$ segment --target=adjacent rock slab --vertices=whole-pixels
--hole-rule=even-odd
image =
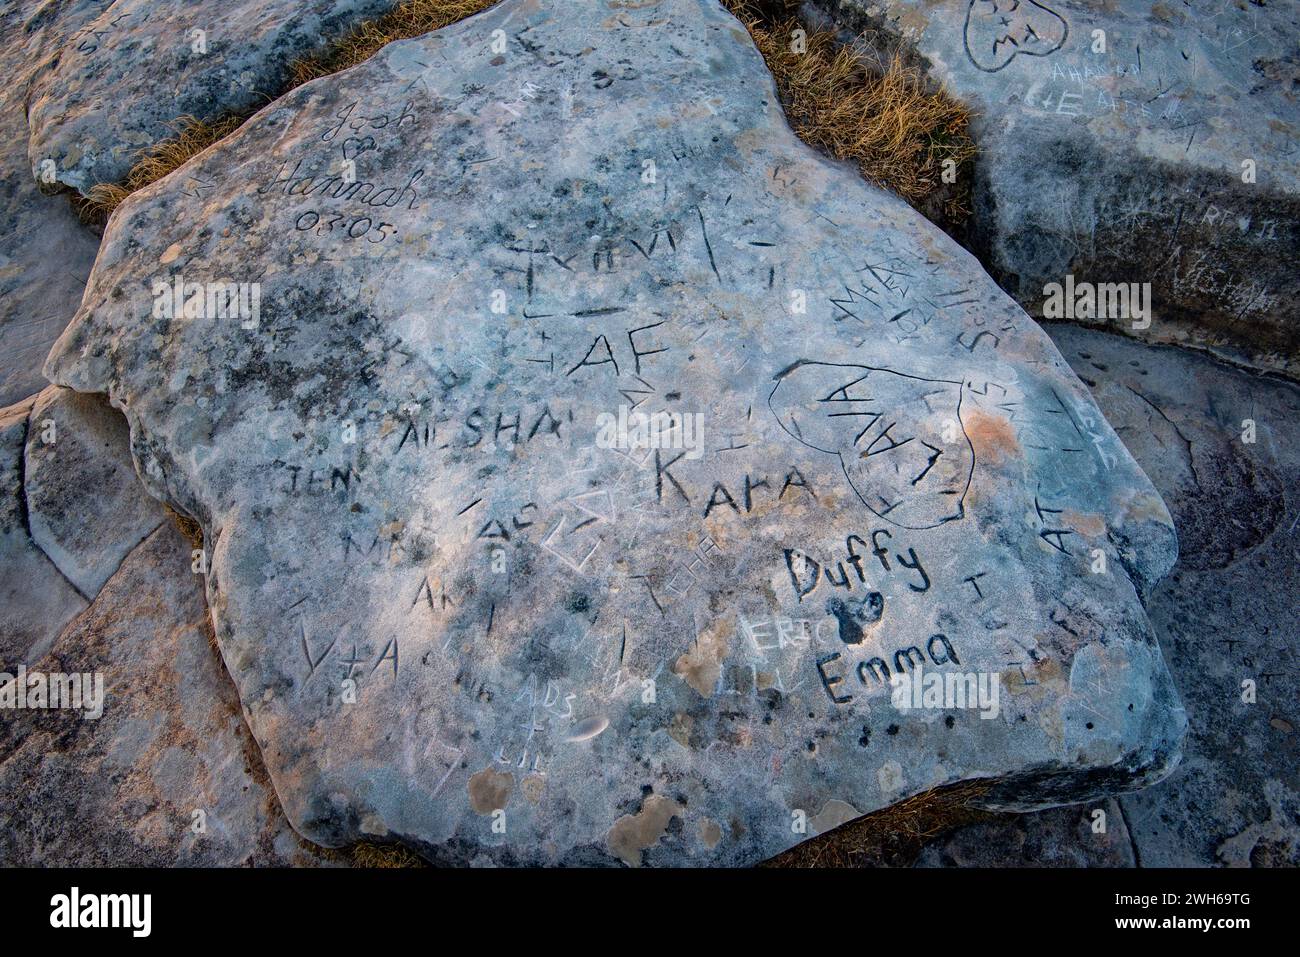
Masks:
[[[36,660],[47,651],[65,625],[87,606],[87,600],[33,541],[28,527],[23,484],[24,454],[33,399],[0,411],[0,670]]]
[[[42,673],[101,675],[104,689],[102,717],[90,720],[74,710],[7,710],[0,724],[0,864],[7,866],[217,866],[314,864],[321,854],[299,840],[282,815],[241,715],[238,700],[212,646],[201,579],[190,571],[190,546],[169,523],[134,551],[93,603],[29,669]]]
[[[102,2],[53,3],[24,0],[5,4],[0,14],[0,72],[6,79],[0,90],[0,406],[12,404],[32,395],[47,384],[40,370],[51,345],[76,311],[97,249],[99,238],[78,220],[65,197],[44,196],[32,177],[27,150],[28,133],[27,104],[33,76],[51,49],[57,49],[73,31],[103,8]]]
[[[986,777],[994,806],[1044,806],[1157,781],[1177,760],[1185,719],[1140,602],[1175,560],[1175,540],[1164,505],[1049,341],[960,248],[905,206],[801,145],[787,128],[769,75],[743,28],[712,0],[583,3],[510,2],[287,95],[179,173],[133,196],[114,216],[83,307],[46,365],[56,383],[109,394],[130,420],[138,470],[152,492],[203,523],[216,635],[288,817],[306,838],[331,846],[364,836],[399,838],[435,860],[534,863],[714,864],[756,862],[801,840],[800,820],[836,821],[944,783]],[[893,708],[885,674],[922,669],[1001,681],[996,718],[968,709]],[[373,138],[350,179],[331,173],[347,148],[348,131]],[[673,433],[637,440],[639,414],[679,414]],[[214,184],[202,198],[185,188],[189,176]]]
[[[207,120],[253,108],[278,94],[289,78],[292,62],[339,39],[360,22],[390,10],[397,0],[232,0],[216,4],[202,0],[178,0],[162,5],[153,0],[117,0],[104,6],[59,46],[58,53],[35,81],[29,98],[30,167],[39,177],[42,163],[53,160],[57,181],[85,193],[96,184],[120,182],[143,149],[174,133],[175,120],[187,115]],[[189,186],[198,196],[208,192],[211,184],[197,180]]]
[[[31,412],[25,454],[24,487],[29,529],[34,541],[84,595],[95,596],[128,553],[166,519],[164,509],[148,495],[136,475],[129,449],[129,431],[124,417],[98,396],[83,395],[68,389],[50,387],[37,397]]]
[[[1150,340],[1195,345],[1294,376],[1300,375],[1300,275],[1293,265],[1300,238],[1300,61],[1296,51],[1300,9],[1296,4],[1214,0],[1084,2],[1080,0],[815,0],[806,9],[829,11],[835,22],[851,30],[905,39],[928,61],[931,75],[977,112],[972,126],[980,146],[970,238],[996,279],[1035,315],[1042,315],[1047,283],[1064,283],[1068,273],[1081,283],[1150,283],[1154,306],[1149,328],[1113,313],[1090,320]]]
[[[918,867],[1089,867],[1131,868],[1137,864],[1128,829],[1118,802],[1111,798],[1091,805],[1059,808],[971,825],[958,829],[927,846],[914,863]]]
[[[1180,563],[1149,602],[1150,615],[1189,713],[1188,757],[1173,777],[1150,791],[1121,797],[1140,864],[1153,867],[1300,866],[1300,712],[1300,660],[1297,656],[1296,596],[1300,593],[1300,390],[1292,385],[1242,373],[1177,349],[1153,349],[1092,330],[1052,326],[1050,333],[1080,377],[1090,385],[1106,416],[1169,502],[1181,543]],[[1246,680],[1254,683],[1253,704],[1244,700]]]
[[[148,495],[135,473],[125,419],[100,396],[85,395],[53,385],[35,397],[0,412],[0,463],[4,477],[0,501],[0,598],[0,668],[26,664],[43,655],[63,627],[93,599],[129,552],[166,520],[164,508]]]

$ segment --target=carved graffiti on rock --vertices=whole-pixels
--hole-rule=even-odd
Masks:
[[[1028,0],[971,0],[963,29],[965,49],[972,63],[984,72],[997,72],[1009,65],[1016,56],[1044,57],[1061,48],[1068,34],[1067,20],[1045,5]]]
[[[801,360],[779,373],[768,403],[782,428],[804,445],[839,458],[850,485],[866,507],[889,522],[911,529],[931,528],[964,517],[964,501],[974,469],[975,454],[961,419],[961,382],[926,378],[882,368]]]

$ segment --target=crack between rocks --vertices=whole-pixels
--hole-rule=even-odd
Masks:
[[[209,638],[206,644],[233,695],[236,714],[241,728],[240,739],[241,752],[251,764],[250,772],[254,778],[264,783],[273,805],[268,822],[277,814],[288,832],[296,841],[299,848],[309,854],[350,867],[354,866],[356,849],[368,843],[363,835],[339,847],[329,847],[315,843],[303,835],[288,817],[283,799],[263,754],[261,746],[249,722],[247,710],[237,684],[228,666],[217,635],[217,627],[208,598],[208,574],[204,574],[200,598],[205,612]],[[405,847],[423,866],[426,862],[415,850],[399,842],[396,846]],[[286,860],[283,866],[298,868],[302,865]],[[269,852],[284,861],[284,856],[272,848]],[[204,541],[207,542],[207,532],[203,529]],[[264,828],[261,838],[267,836]]]
[[[1105,333],[1153,349],[1189,353],[1260,379],[1295,387],[1300,383],[1300,374],[1286,372],[1278,369],[1257,365],[1221,351],[1219,347],[1189,342],[1183,343],[1165,342],[1142,338],[1118,326],[1092,324],[1062,319],[1051,319],[1036,315],[1028,310],[1022,303],[1008,292],[1030,319],[1051,336],[1048,327],[1067,327]],[[975,255],[982,268],[989,269],[982,258]],[[994,283],[1005,292],[1005,288],[995,278]]]
[[[278,813],[288,830],[304,848],[315,854],[346,853],[346,848],[327,848],[313,843],[303,836],[289,819],[284,807],[284,803],[264,757],[261,747],[250,725],[242,697],[237,684],[227,664],[217,636],[217,628],[207,596],[208,575],[204,574],[201,598],[211,639],[206,643],[228,685],[233,697],[241,731],[240,737],[241,751],[254,767],[250,769],[254,778],[265,782],[266,788],[274,803],[274,811]]]
[[[21,454],[17,455],[18,487],[18,504],[23,528],[29,540],[36,544],[32,537],[25,484],[26,480],[26,447],[31,425],[31,408],[23,418],[23,431],[21,441]]]
[[[1125,826],[1129,839],[1130,846],[1134,857],[1134,864],[1136,868],[1143,868],[1140,852],[1136,840],[1133,828],[1130,822],[1126,811],[1124,805],[1122,796],[1116,796],[1115,801],[1116,805],[1119,809],[1121,818]]]
[[[27,452],[27,442],[30,435],[32,416],[35,409],[35,404],[24,419],[24,425],[22,441],[22,451],[18,457],[18,503],[24,531],[30,543],[46,560],[55,571],[88,605],[93,602],[93,598],[85,594],[80,587],[67,576],[57,563],[32,535],[28,500],[26,490]]]
[[[1168,422],[1185,445],[1189,468],[1192,474],[1198,489],[1204,489],[1195,466],[1192,446],[1192,442],[1185,435],[1177,424],[1164,413],[1162,409],[1140,391],[1125,383],[1127,389],[1146,403],[1161,416],[1164,420]]]
[[[129,558],[156,532],[168,521],[164,517],[135,543],[126,550],[122,558],[112,570],[105,580],[105,586],[118,573]],[[97,592],[95,598],[99,597]]]

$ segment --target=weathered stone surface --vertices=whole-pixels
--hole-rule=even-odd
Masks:
[[[153,493],[201,521],[210,552],[209,598],[222,651],[289,818],[306,837],[331,846],[364,835],[400,838],[435,859],[513,862],[735,863],[762,859],[797,842],[794,811],[830,823],[842,805],[862,814],[929,787],[974,777],[992,779],[995,806],[1041,806],[1152,782],[1175,763],[1185,721],[1140,602],[1175,560],[1166,508],[1044,335],[960,248],[905,206],[798,143],[786,126],[769,75],[742,28],[712,0],[574,4],[512,1],[423,39],[393,44],[362,66],[293,91],[179,174],[136,194],[115,213],[83,307],[46,364],[54,382],[109,394],[131,423],[138,470]],[[968,710],[896,710],[871,658],[890,669],[983,673],[1005,682],[997,719]],[[251,282],[240,317],[220,318],[205,304],[171,318],[154,282]],[[676,448],[631,447],[615,433],[620,413],[685,413]],[[351,184],[336,176],[341,117],[375,138]],[[185,189],[187,176],[215,184],[203,199]],[[510,38],[506,54],[491,50],[494,30]]]
[[[1189,714],[1187,757],[1171,779],[1148,791],[1121,797],[1141,866],[1295,866],[1300,863],[1300,663],[1297,659],[1296,597],[1300,590],[1300,390],[1289,384],[1242,373],[1177,349],[1153,349],[1091,330],[1051,325],[1051,334],[1121,437],[1168,501],[1181,543],[1180,563],[1150,599],[1148,610]],[[1255,682],[1255,704],[1243,702],[1245,680]],[[1249,421],[1255,423],[1254,442],[1246,442]]]
[[[1082,283],[1150,282],[1155,314],[1146,330],[1114,316],[1092,320],[1150,340],[1199,346],[1296,376],[1300,374],[1300,276],[1293,264],[1300,241],[1300,63],[1295,42],[1300,30],[1300,5],[1209,0],[1156,3],[1122,0],[1100,4],[1079,0],[814,0],[804,9],[831,11],[834,21],[854,31],[871,27],[915,44],[934,77],[977,112],[972,126],[979,144],[971,241],[995,277],[1034,315],[1042,315],[1046,286],[1071,274]],[[1246,160],[1253,162],[1254,182],[1243,182]],[[1106,51],[1093,52],[1103,30]]]
[[[917,867],[1134,867],[1136,862],[1128,830],[1117,801],[1110,799],[1090,805],[1057,808],[959,828],[926,847],[915,862]],[[1104,831],[1095,830],[1097,811],[1104,813]]]
[[[27,99],[33,75],[49,49],[57,47],[82,22],[104,6],[100,2],[58,3],[23,1],[5,4],[0,13],[0,73],[6,80],[0,87],[0,406],[10,405],[35,393],[46,385],[40,370],[49,349],[77,308],[98,246],[98,237],[79,222],[65,198],[42,195],[32,177],[28,159]]]
[[[29,104],[31,168],[39,174],[42,161],[54,160],[57,181],[86,193],[95,184],[121,181],[142,149],[172,134],[177,118],[188,115],[207,120],[257,107],[284,87],[293,61],[330,43],[361,21],[390,10],[397,0],[230,0],[217,4],[201,0],[178,0],[162,5],[153,0],[114,0],[69,37],[34,83]],[[210,184],[194,181],[189,189],[202,196]]]
[[[6,710],[0,725],[0,864],[7,866],[74,866],[277,865],[318,863],[320,852],[301,842],[285,821],[240,712],[238,699],[213,647],[200,578],[190,572],[189,545],[169,523],[134,551],[96,599],[59,638],[48,654],[28,667],[43,674],[101,673],[104,684],[103,716],[91,720],[75,710]]]
[[[28,525],[32,539],[84,596],[95,596],[128,553],[167,519],[158,501],[149,497],[136,476],[129,448],[129,432],[124,417],[107,405],[102,396],[83,395],[68,389],[49,387],[37,397],[30,415],[25,456],[24,486]]]
[[[33,398],[0,411],[0,669],[28,662],[42,656],[68,622],[87,606],[86,600],[32,540],[27,523],[23,485],[24,453]]]

